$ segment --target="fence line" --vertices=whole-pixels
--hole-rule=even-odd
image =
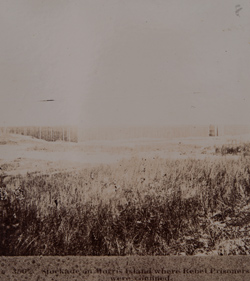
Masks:
[[[48,141],[53,141],[78,142],[94,140],[111,140],[137,138],[164,138],[168,139],[172,138],[195,137],[221,136],[230,135],[250,134],[250,126],[246,125],[238,126],[234,125],[218,126],[189,126],[171,126],[159,128],[155,127],[145,127],[115,128],[85,129],[76,127],[64,126],[39,126],[5,127],[0,127],[0,135],[9,133],[30,136],[34,138],[41,139]]]

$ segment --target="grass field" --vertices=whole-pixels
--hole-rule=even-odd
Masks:
[[[54,168],[53,172],[28,172],[9,176],[2,182],[1,205],[2,213],[0,229],[1,237],[0,255],[229,255],[250,255],[250,161],[248,157],[229,158],[220,156],[202,159],[188,157],[181,159],[165,159],[156,156],[147,158],[134,156],[110,164],[98,164],[71,170],[62,170]],[[13,168],[6,163],[3,167],[7,174]]]

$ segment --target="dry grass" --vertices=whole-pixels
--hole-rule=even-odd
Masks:
[[[245,158],[237,159],[197,160],[191,159],[173,160],[132,158],[112,165],[100,165],[73,172],[64,172],[45,175],[29,174],[22,176],[12,176],[6,183],[2,182],[1,187],[7,194],[1,201],[3,213],[0,226],[1,240],[0,255],[153,255],[244,254],[250,254],[250,225],[250,207],[248,207],[250,191],[250,160]]]
[[[215,153],[220,154],[223,156],[228,154],[235,155],[250,156],[250,143],[248,142],[242,142],[238,143],[233,143],[220,146],[215,147]]]

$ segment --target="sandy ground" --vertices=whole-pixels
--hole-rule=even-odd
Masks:
[[[23,174],[29,172],[52,173],[59,170],[81,169],[86,166],[104,163],[108,164],[117,162],[125,158],[129,158],[133,156],[145,158],[151,158],[158,157],[174,159],[194,158],[198,159],[202,159],[210,157],[221,157],[214,154],[215,146],[219,146],[228,143],[236,143],[250,140],[250,135],[234,137],[218,137],[196,138],[157,139],[133,139],[110,141],[90,141],[82,143],[49,142],[32,138],[28,136],[14,135],[0,135],[0,164],[1,168],[10,174]]]

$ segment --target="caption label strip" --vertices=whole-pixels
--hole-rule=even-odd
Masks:
[[[0,280],[51,280],[55,281],[68,280],[98,280],[121,281],[127,280],[130,281],[163,281],[196,280],[250,280],[250,258],[245,256],[237,256],[233,257],[154,257],[0,257]]]

